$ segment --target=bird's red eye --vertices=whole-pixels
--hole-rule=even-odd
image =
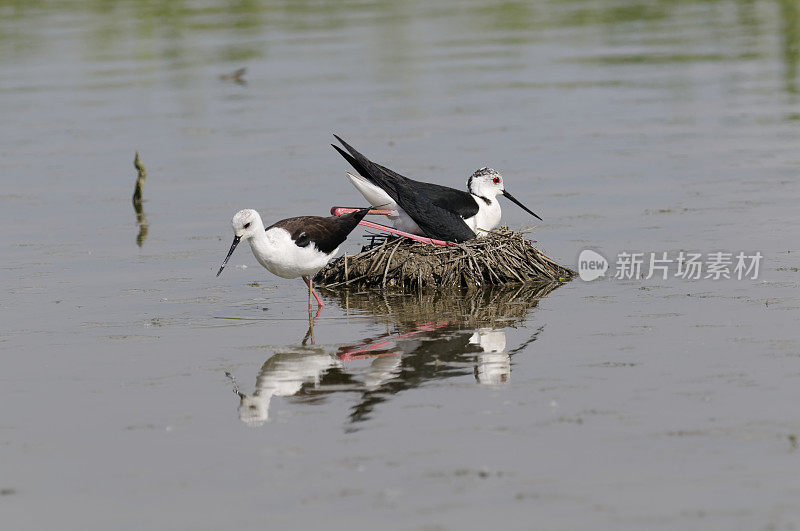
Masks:
[[[251,223],[249,222],[247,223],[242,227],[246,229],[250,227]]]
[[[500,177],[494,177],[493,179],[493,183],[498,184],[500,181],[501,180]]]

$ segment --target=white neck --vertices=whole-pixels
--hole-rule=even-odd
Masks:
[[[273,273],[278,274],[275,269],[275,265],[276,260],[280,255],[280,251],[273,235],[269,234],[262,228],[248,239],[253,254],[259,263]]]
[[[501,210],[500,205],[495,195],[488,197],[489,203],[482,197],[472,194],[479,207],[478,213],[474,216],[465,221],[470,228],[479,236],[484,236],[488,233],[484,232],[494,230],[500,224],[501,216]]]

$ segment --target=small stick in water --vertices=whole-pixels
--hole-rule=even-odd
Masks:
[[[243,76],[245,75],[247,71],[246,66],[238,69],[231,73],[225,74],[221,74],[219,77],[220,80],[225,81],[232,81],[240,85],[246,85],[246,81]]]
[[[139,226],[139,232],[136,239],[138,247],[142,247],[147,237],[149,227],[143,210],[142,203],[143,186],[147,176],[147,172],[137,150],[135,155],[134,166],[137,170],[138,174],[136,185],[132,199],[133,205],[137,218],[137,223]]]
[[[138,175],[132,200],[135,208],[138,204],[140,207],[142,200],[143,187],[147,176],[147,172],[145,167],[139,156],[138,149],[135,154],[135,158],[133,163],[135,168],[137,169]]]

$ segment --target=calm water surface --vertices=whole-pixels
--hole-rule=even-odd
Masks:
[[[304,527],[410,529],[460,529],[499,524],[514,529],[646,528],[791,529],[800,525],[800,299],[798,282],[800,167],[800,8],[794,1],[687,1],[453,2],[53,2],[0,0],[0,249],[0,520],[7,529],[236,529]],[[581,249],[594,248],[612,259],[620,252],[762,252],[764,259],[758,280],[577,280],[560,287],[414,294],[323,293],[327,304],[310,343],[302,344],[307,328],[303,284],[269,276],[243,248],[220,279],[213,276],[230,244],[229,219],[238,208],[257,208],[268,221],[360,202],[345,179],[346,163],[328,146],[335,131],[374,159],[408,175],[457,187],[478,167],[489,165],[504,173],[510,190],[546,220],[532,234],[554,258],[574,268]],[[136,149],[149,169],[140,219],[130,205]],[[512,228],[531,224],[528,215],[508,202],[503,217]],[[344,247],[355,253],[364,239],[361,231]],[[246,66],[242,81],[219,78]]]

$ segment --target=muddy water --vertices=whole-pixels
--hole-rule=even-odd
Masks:
[[[0,276],[0,514],[5,528],[249,528],[303,526],[459,529],[501,523],[512,528],[790,528],[799,524],[800,357],[798,263],[800,9],[792,2],[551,2],[495,4],[477,1],[455,3],[277,3],[0,2],[0,222]],[[572,282],[558,288],[417,294],[323,293],[327,306],[308,342],[302,284],[271,277],[241,248],[221,278],[213,277],[230,243],[229,218],[238,208],[253,207],[270,220],[359,203],[344,177],[345,164],[328,145],[336,131],[368,155],[406,174],[459,187],[473,169],[490,164],[505,175],[509,190],[545,219],[533,235],[552,256],[575,268],[579,251],[591,247],[613,261],[619,252],[762,252],[761,272],[756,280],[614,279]],[[141,215],[131,207],[136,149],[149,169]],[[509,203],[503,217],[514,228],[533,221]],[[245,66],[241,80],[219,77]],[[346,248],[356,251],[364,237],[356,235]]]

